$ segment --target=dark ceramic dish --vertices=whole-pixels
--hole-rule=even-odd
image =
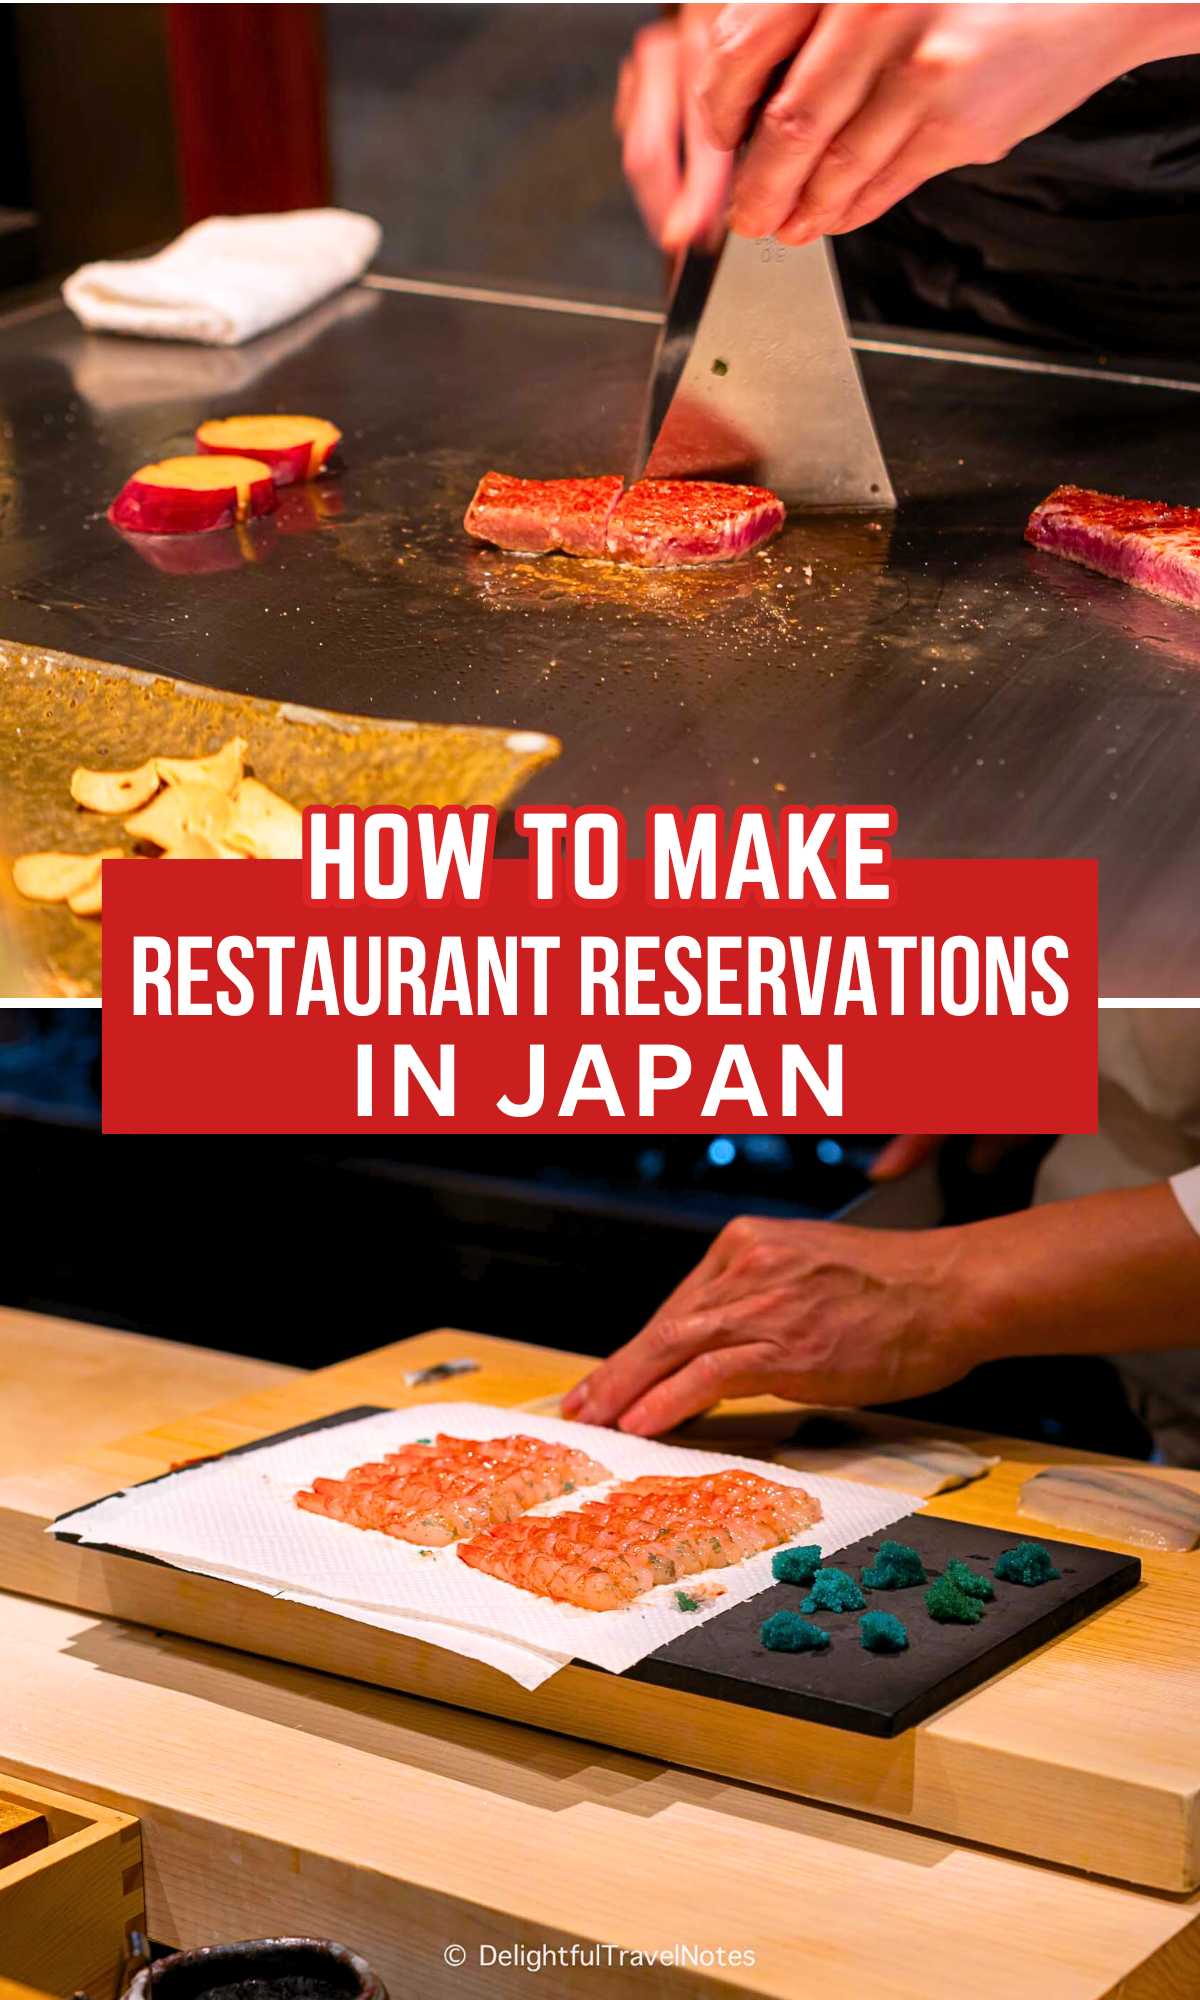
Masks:
[[[127,1990],[124,2000],[389,2000],[384,1985],[363,1959],[333,1941],[306,1938],[276,1938],[201,1947],[169,1955],[139,1972]]]

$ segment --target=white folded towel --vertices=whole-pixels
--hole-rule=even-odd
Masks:
[[[223,346],[236,346],[295,316],[362,275],[378,249],[381,231],[368,216],[331,208],[233,217],[213,217],[194,225],[163,250],[145,259],[91,263],[78,269],[61,287],[65,302],[87,328]]]

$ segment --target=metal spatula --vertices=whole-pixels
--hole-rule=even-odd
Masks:
[[[796,248],[730,234],[717,258],[695,249],[682,255],[652,369],[634,477],[714,477],[769,486],[791,507],[834,510],[893,509],[896,502],[849,337],[836,268],[826,240]]]

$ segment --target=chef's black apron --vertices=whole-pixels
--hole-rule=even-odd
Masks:
[[[1045,132],[1020,143],[1004,161],[951,172],[926,184],[880,220],[838,240],[838,255],[852,317],[892,324],[969,332],[1022,342],[1138,356],[1173,355],[1200,360],[1200,56],[1152,63],[1125,74]]]

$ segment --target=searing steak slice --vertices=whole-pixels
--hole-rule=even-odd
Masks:
[[[755,486],[694,480],[654,479],[639,481],[623,495],[608,524],[608,551],[615,559],[643,566],[673,566],[730,560],[749,553],[770,539],[784,523],[785,506],[771,491]]]
[[[623,479],[618,475],[543,481],[515,477],[492,471],[482,477],[465,515],[464,524],[467,534],[513,552],[544,553],[559,550],[574,556],[605,556],[607,524],[623,488]]]
[[[1063,484],[1032,512],[1025,535],[1033,545],[1168,600],[1200,609],[1200,509],[1124,498]]]

